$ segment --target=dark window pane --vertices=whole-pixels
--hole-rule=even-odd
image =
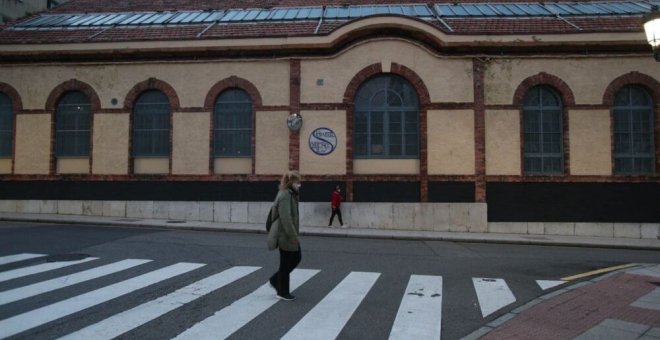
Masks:
[[[134,105],[133,130],[133,156],[169,156],[170,150],[170,118],[171,114],[169,100],[161,91],[155,90],[150,90],[141,94]]]
[[[219,95],[216,101],[214,117],[214,155],[217,157],[250,157],[252,154],[252,140],[253,118],[252,104],[250,96],[244,91],[240,89],[234,88],[225,91]]]
[[[622,174],[645,174],[654,172],[654,137],[653,106],[649,96],[645,89],[639,86],[632,85],[621,88],[616,94],[613,108],[615,173]]]
[[[523,100],[523,124],[524,166],[526,174],[561,174],[563,170],[563,133],[561,101],[555,91],[549,87],[541,85],[533,87],[527,92]]]
[[[89,156],[90,132],[91,108],[89,99],[84,93],[77,91],[65,93],[58,103],[55,115],[55,125],[56,129],[55,148],[56,156]]]
[[[0,92],[0,157],[7,157],[12,155],[12,142],[13,120],[13,108],[11,100],[6,94]]]
[[[354,100],[355,106],[354,131],[354,151],[356,156],[368,158],[406,158],[418,156],[419,116],[419,106],[416,92],[409,82],[399,76],[388,74],[383,74],[371,78],[361,85]]]

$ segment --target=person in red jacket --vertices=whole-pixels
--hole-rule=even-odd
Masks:
[[[337,215],[341,226],[343,228],[347,227],[346,226],[343,222],[340,207],[342,199],[341,194],[340,196],[341,190],[340,186],[336,186],[335,190],[332,194],[331,203],[332,213],[329,224],[329,227],[332,227],[333,222],[335,215]]]

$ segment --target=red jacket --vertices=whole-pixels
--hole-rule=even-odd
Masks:
[[[340,206],[341,202],[341,198],[340,194],[336,191],[335,190],[332,194],[332,198],[331,202],[333,210],[334,209],[338,209]]]

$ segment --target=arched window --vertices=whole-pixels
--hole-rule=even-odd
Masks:
[[[419,158],[419,100],[414,88],[408,81],[398,75],[390,74],[382,74],[373,77],[363,83],[358,90],[355,99],[354,128],[354,158]]]
[[[233,88],[235,89],[229,89],[221,93],[216,100],[214,112],[214,156],[219,157],[251,157],[252,153],[252,143],[253,113],[252,102],[248,94],[244,90]]]
[[[11,99],[5,93],[0,93],[0,157],[10,157],[12,154],[12,141],[13,119],[13,108]]]
[[[563,154],[563,136],[562,105],[560,97],[553,89],[547,86],[540,85],[530,88],[523,99],[524,153],[524,172],[528,175],[543,175],[562,174],[564,161]]]
[[[55,128],[56,132],[55,149],[55,155],[59,157],[80,157],[89,156],[90,148],[90,134],[91,106],[89,98],[83,93],[78,91],[72,91],[64,94],[59,101],[55,113]]]
[[[171,113],[169,100],[165,94],[158,90],[149,90],[144,92],[139,96],[134,105],[133,136],[133,157],[145,156],[160,157],[169,157],[170,151],[170,117]]]
[[[614,99],[613,115],[614,129],[614,168],[616,174],[646,174],[654,172],[654,147],[653,104],[650,96],[646,90],[639,86],[629,85],[618,91]]]

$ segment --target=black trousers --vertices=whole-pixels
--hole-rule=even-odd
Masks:
[[[290,274],[297,266],[301,260],[301,252],[300,247],[298,251],[291,252],[280,249],[280,263],[279,270],[271,276],[270,281],[276,289],[279,296],[290,294]]]
[[[337,215],[341,226],[342,225],[343,225],[342,215],[341,214],[341,210],[338,208],[334,209],[332,209],[332,214],[330,219],[329,226],[333,226],[332,225],[335,215]]]

